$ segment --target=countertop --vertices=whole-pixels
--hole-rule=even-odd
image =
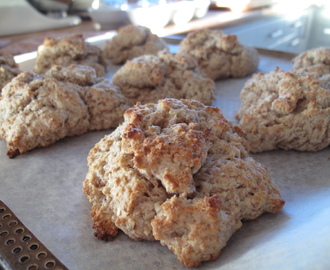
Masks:
[[[328,15],[323,12],[327,10],[325,6],[308,5],[304,6],[300,5],[292,9],[275,5],[273,6],[240,12],[234,12],[227,10],[218,10],[210,9],[204,17],[199,19],[194,19],[187,23],[181,25],[171,24],[155,32],[158,36],[176,38],[182,39],[189,32],[205,28],[218,29],[222,29],[226,33],[236,34],[241,42],[246,45],[265,49],[276,50],[284,52],[299,53],[312,48],[323,46],[329,46],[330,42],[330,35],[328,34],[330,27],[330,20]],[[83,34],[85,38],[102,35],[118,29],[101,29],[99,25],[85,18],[79,25],[44,31],[8,36],[0,36],[0,54],[8,53],[15,55],[35,51],[45,38],[50,36],[54,37],[77,33]]]
[[[99,29],[98,25],[90,20],[83,20],[80,25],[45,31],[35,32],[17,35],[5,36],[0,36],[0,54],[7,53],[15,55],[37,50],[37,48],[47,36],[53,36],[53,37],[76,33],[80,33],[87,37],[98,36],[115,29]],[[175,25],[171,24],[159,31],[156,35],[163,36],[171,36],[205,28],[224,27],[232,26],[274,14],[279,12],[270,7],[261,9],[242,12],[234,12],[222,10],[210,10],[206,15],[206,16],[200,19],[195,19],[183,25]]]

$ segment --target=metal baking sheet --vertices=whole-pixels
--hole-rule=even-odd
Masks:
[[[54,255],[66,266],[70,269],[185,269],[172,252],[158,242],[133,241],[121,232],[112,242],[103,242],[94,237],[90,215],[91,206],[82,190],[82,184],[87,172],[87,156],[89,151],[104,135],[109,134],[111,130],[90,132],[78,137],[65,138],[48,148],[36,149],[10,160],[6,155],[6,141],[0,140],[0,198]],[[315,153],[291,151],[274,151],[253,155],[256,160],[267,166],[273,179],[281,190],[286,203],[280,214],[264,214],[256,220],[244,222],[243,227],[233,235],[217,260],[204,263],[198,269],[291,269],[310,269],[321,270],[330,269],[330,147]],[[247,78],[241,79],[227,79],[217,83],[216,100],[213,105],[218,106],[229,120],[235,121],[234,116],[239,104],[239,94]],[[260,50],[261,58],[259,71],[270,72],[277,66],[287,71],[291,68],[290,55]],[[19,64],[23,70],[33,70],[33,59]],[[108,75],[109,79],[117,67],[113,67]],[[96,44],[102,46],[101,42]]]

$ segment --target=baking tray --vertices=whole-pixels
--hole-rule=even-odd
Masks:
[[[89,132],[81,136],[65,138],[48,148],[36,149],[10,160],[6,155],[6,141],[0,140],[0,198],[51,252],[69,269],[185,269],[172,252],[158,242],[133,241],[121,232],[112,242],[103,242],[94,237],[90,214],[91,206],[82,190],[82,184],[87,172],[87,156],[89,151],[104,135],[109,134],[112,130]],[[272,177],[281,190],[286,203],[280,214],[265,214],[253,221],[244,222],[242,228],[233,235],[217,260],[204,263],[199,269],[310,269],[330,269],[330,147],[318,152],[274,151],[252,155],[258,161],[265,165],[270,171]],[[234,116],[239,106],[239,94],[248,77],[241,79],[229,79],[217,82],[216,99],[213,105],[219,107],[228,119],[235,122]],[[285,71],[290,69],[292,55],[264,50],[259,50],[261,57],[259,71],[270,72],[277,66]],[[21,70],[32,70],[34,59],[20,63]],[[108,76],[109,80],[118,67],[111,67]],[[171,43],[171,50],[175,51],[177,45]],[[93,42],[99,46],[103,47],[103,42]]]

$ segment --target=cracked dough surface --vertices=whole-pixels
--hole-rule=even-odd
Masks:
[[[103,56],[102,50],[96,46],[92,45],[85,41],[83,35],[79,34],[74,34],[55,38],[49,37],[44,40],[43,44],[38,47],[38,52],[34,69],[35,73],[44,74],[54,65],[68,66],[72,64],[76,64],[89,66],[95,69],[97,77],[101,77],[105,76],[106,72],[106,61]]]
[[[3,88],[0,101],[0,138],[7,140],[8,156],[12,157],[38,147],[46,147],[67,136],[80,135],[89,130],[96,130],[117,127],[127,106],[126,100],[120,91],[106,80],[97,78],[94,69],[88,66],[72,65],[68,67],[53,66],[44,76],[33,72],[22,72]]]
[[[202,74],[214,80],[223,79],[230,77],[244,77],[251,74],[258,69],[259,61],[259,55],[256,49],[244,45],[239,42],[236,35],[225,34],[220,30],[203,29],[195,32],[189,33],[186,38],[181,41],[178,53],[186,54],[196,59],[200,67]]]
[[[241,103],[241,107],[236,115],[239,120],[239,127],[246,133],[246,137],[250,144],[251,151],[255,153],[277,149],[293,149],[301,151],[317,151],[327,147],[330,143],[330,67],[323,64],[319,64],[300,69],[298,69],[287,72],[277,69],[267,74],[261,73],[255,74],[245,85],[240,95]]]
[[[125,112],[124,121],[113,133],[104,137],[90,152],[88,158],[89,169],[83,184],[83,190],[92,204],[92,217],[95,236],[103,240],[110,240],[121,230],[134,240],[158,240],[169,248],[186,267],[194,267],[199,265],[204,261],[216,259],[232,234],[243,225],[241,220],[256,218],[264,212],[278,213],[284,204],[279,190],[270,177],[266,168],[248,156],[248,144],[242,136],[241,130],[225,119],[218,108],[206,106],[199,102],[190,100],[165,99],[144,105],[138,104]]]
[[[168,50],[166,43],[159,37],[151,32],[147,27],[143,26],[128,25],[119,29],[117,35],[110,40],[106,41],[105,47],[103,51],[105,56],[110,59],[113,64],[124,64],[126,61],[142,55],[155,55],[159,51],[164,50]]]
[[[214,98],[215,83],[210,79],[202,75],[196,62],[191,58],[184,55],[172,54],[168,52],[160,52],[156,55],[147,55],[141,56],[129,61],[116,72],[113,77],[113,83],[118,86],[129,100],[129,104],[133,106],[137,102],[145,103],[156,102],[161,99],[167,98],[192,99],[199,101],[207,105],[211,104]]]
[[[304,68],[318,64],[330,65],[330,47],[319,47],[321,48],[317,48],[306,51],[300,54],[292,60],[293,65],[293,69],[299,69]]]
[[[0,55],[0,94],[1,92],[2,87],[4,87],[6,83],[10,82],[9,81],[20,73],[20,71],[12,55],[7,54],[5,55]]]

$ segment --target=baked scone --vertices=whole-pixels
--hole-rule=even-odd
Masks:
[[[68,66],[72,64],[86,65],[94,68],[98,77],[103,77],[106,73],[106,68],[107,64],[103,54],[102,50],[96,46],[92,45],[85,41],[83,35],[79,34],[75,34],[56,38],[49,37],[44,40],[43,44],[38,47],[38,52],[35,65],[34,67],[34,71],[39,74],[44,74],[54,65]]]
[[[211,79],[207,78],[201,74],[198,66],[195,60],[184,55],[177,55],[162,51],[155,55],[146,55],[135,58],[129,61],[116,72],[113,77],[113,83],[118,86],[129,100],[130,105],[134,106],[137,102],[144,103],[156,102],[161,99],[167,98],[188,99],[193,99],[201,102],[207,105],[211,104],[214,98],[215,83]]]
[[[54,66],[43,76],[32,72],[22,72],[3,88],[0,101],[0,138],[7,140],[8,156],[12,157],[38,147],[46,147],[67,136],[81,135],[89,130],[96,130],[116,127],[122,119],[123,113],[127,108],[126,99],[119,90],[105,79],[97,78],[94,69],[87,66],[73,65],[68,67]]]
[[[1,90],[5,85],[7,83],[13,78],[19,74],[20,72],[19,68],[14,59],[12,55],[8,54],[4,55],[0,55],[0,92],[1,94]]]
[[[104,78],[97,77],[93,69],[88,66],[76,65],[72,65],[68,67],[58,66],[54,66],[45,74],[46,78],[54,78],[65,83],[72,83],[80,86],[79,92],[88,109],[89,115],[89,130],[100,130],[114,128],[123,120],[124,111],[129,108],[127,100],[120,89]]]
[[[114,64],[124,64],[126,61],[142,55],[155,55],[159,51],[164,50],[168,50],[166,43],[159,37],[151,32],[150,29],[144,26],[127,25],[119,29],[116,35],[110,40],[106,41],[105,46],[103,50],[105,56]]]
[[[179,54],[186,54],[197,60],[203,75],[204,75],[214,80],[223,79],[230,77],[244,77],[256,71],[259,64],[259,55],[256,49],[244,45],[239,42],[236,35],[225,34],[220,30],[202,29],[188,34],[181,42],[179,46]]]
[[[295,57],[292,61],[293,65],[293,69],[299,69],[318,64],[330,65],[330,47],[321,47],[319,48],[311,49],[302,53]]]
[[[225,119],[218,108],[206,106],[199,102],[191,100],[165,99],[144,105],[138,104],[125,112],[124,121],[113,133],[104,137],[90,152],[88,158],[89,169],[83,184],[83,190],[92,204],[92,217],[95,234],[99,239],[110,240],[121,230],[134,240],[158,240],[176,254],[179,260],[188,267],[197,266],[203,261],[216,259],[232,234],[243,225],[241,220],[256,218],[264,212],[278,213],[284,204],[278,188],[270,178],[269,173],[265,167],[248,156],[248,144],[242,136],[241,130]]]
[[[236,115],[239,120],[238,126],[246,133],[246,137],[250,144],[251,151],[255,153],[277,149],[293,149],[301,151],[317,151],[327,147],[330,143],[330,67],[323,64],[319,64],[303,69],[286,72],[277,68],[272,72],[266,74],[260,73],[253,75],[253,78],[247,81],[240,95],[241,103],[241,107]]]

